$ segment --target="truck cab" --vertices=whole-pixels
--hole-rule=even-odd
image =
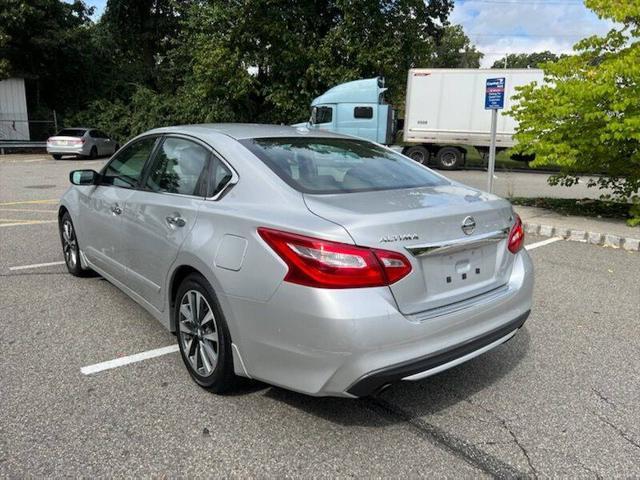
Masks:
[[[358,137],[383,144],[392,144],[395,136],[393,109],[385,102],[384,93],[387,89],[384,85],[384,79],[380,77],[358,80],[337,85],[313,100],[310,119],[308,123],[303,125],[311,129],[318,129],[331,131]]]

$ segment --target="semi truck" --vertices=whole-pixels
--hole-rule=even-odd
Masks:
[[[356,136],[387,145],[394,145],[398,129],[403,131],[403,145],[399,146],[403,153],[416,161],[449,170],[464,167],[469,146],[475,147],[483,157],[488,154],[490,141],[491,112],[485,109],[485,85],[488,78],[505,77],[505,106],[498,118],[496,142],[496,150],[500,151],[514,146],[513,135],[517,126],[515,119],[504,113],[513,105],[516,88],[534,81],[543,82],[543,71],[536,69],[412,69],[408,72],[404,119],[397,119],[397,113],[385,99],[386,88],[382,77],[358,80],[337,85],[312,101],[310,121],[304,125],[311,129],[322,129]],[[532,158],[513,156],[517,159],[527,161]]]

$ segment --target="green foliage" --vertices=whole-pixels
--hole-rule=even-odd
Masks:
[[[480,68],[480,61],[484,55],[473,46],[460,25],[449,25],[445,27],[442,37],[435,47],[435,59],[432,66],[435,67],[458,68]]]
[[[14,75],[24,77],[28,82],[28,87],[33,91],[30,97],[36,101],[29,107],[36,108],[42,103],[52,109],[77,108],[81,105],[80,99],[90,90],[89,69],[92,53],[85,48],[88,41],[91,10],[81,0],[68,3],[57,0],[31,0],[27,2],[19,0],[0,0],[0,57],[4,76]],[[73,78],[74,88],[68,88]]]
[[[503,68],[514,69],[536,68],[540,68],[542,64],[549,62],[554,62],[561,58],[563,58],[567,55],[561,55],[559,56],[549,51],[540,52],[517,54],[509,54],[493,63],[492,68]]]
[[[635,0],[620,0],[616,2],[605,0],[588,0],[587,4],[600,16],[621,22],[621,28],[612,30],[604,37],[592,36],[581,41],[574,47],[576,54],[542,66],[545,72],[545,84],[522,87],[519,96],[519,104],[511,111],[519,123],[516,152],[536,155],[535,165],[555,164],[561,167],[561,173],[553,180],[558,184],[570,186],[576,182],[578,173],[605,173],[591,182],[588,186],[612,189],[614,198],[621,200],[637,198],[637,193],[640,188],[640,90],[640,4]]]
[[[120,115],[122,110],[150,110],[141,125],[136,115],[126,115],[127,127],[116,125],[115,131],[133,134],[153,120],[157,124],[238,121],[246,122],[291,123],[308,119],[310,100],[335,84],[350,80],[381,75],[386,76],[392,99],[399,105],[403,104],[407,69],[419,66],[478,66],[480,55],[469,43],[461,28],[445,26],[452,5],[450,0],[434,0],[427,3],[421,0],[332,0],[291,2],[283,0],[211,1],[175,2],[170,0],[154,1],[109,0],[105,14],[92,31],[95,50],[100,52],[108,72],[93,80],[103,97],[91,103],[87,112],[68,118],[68,123],[94,124]],[[115,130],[99,124],[107,131]],[[140,99],[151,102],[147,106]]]

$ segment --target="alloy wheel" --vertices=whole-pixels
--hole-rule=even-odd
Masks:
[[[202,293],[196,290],[188,290],[183,296],[180,302],[179,315],[179,338],[185,355],[193,371],[199,375],[205,377],[212,375],[218,362],[219,348],[220,343],[217,323],[212,308]]]
[[[78,252],[77,241],[73,225],[69,219],[65,219],[62,226],[62,230],[63,250],[65,261],[70,268],[75,268],[78,261]]]

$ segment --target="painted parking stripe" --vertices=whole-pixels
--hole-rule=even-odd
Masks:
[[[542,241],[527,245],[525,245],[525,250],[530,250],[547,245],[562,240],[564,240],[560,237],[554,237]]]
[[[111,360],[104,362],[83,367],[79,370],[85,375],[90,375],[107,370],[116,368],[160,356],[172,353],[179,351],[179,347],[177,344],[146,351],[140,353]]]
[[[36,264],[17,266],[10,267],[9,270],[12,271],[24,270],[29,269],[46,267],[51,266],[62,265],[66,262],[62,261],[55,261],[57,262],[52,262]]]
[[[44,199],[40,200],[34,200],[22,201],[4,202],[0,202],[0,206],[14,205],[29,204],[49,204],[56,203],[60,200],[56,199]]]
[[[5,227],[21,226],[28,225],[36,225],[43,224],[56,223],[59,221],[57,220],[40,220],[36,221],[19,221],[11,223],[4,223],[0,223],[0,228]],[[0,220],[0,222],[4,221]]]

